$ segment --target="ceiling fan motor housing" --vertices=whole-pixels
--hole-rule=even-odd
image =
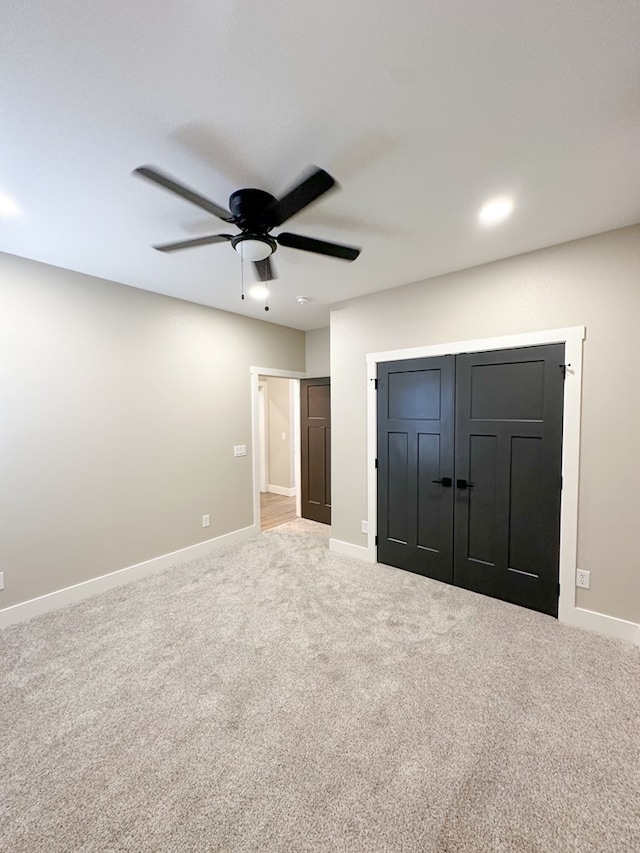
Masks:
[[[230,196],[229,205],[235,223],[241,230],[256,233],[264,233],[270,231],[274,224],[269,214],[273,209],[277,202],[276,198],[267,192],[262,190],[250,188],[237,190]]]

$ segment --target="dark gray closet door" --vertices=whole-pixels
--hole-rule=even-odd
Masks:
[[[453,421],[454,357],[433,358],[383,363],[378,365],[378,561],[448,582],[452,580],[453,510]]]
[[[456,396],[455,545],[454,584],[556,616],[558,604],[559,532],[560,515],[564,345],[552,345],[501,351],[465,354],[456,358]]]

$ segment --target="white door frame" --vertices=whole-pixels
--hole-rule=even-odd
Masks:
[[[267,491],[269,482],[267,469],[268,465],[267,417],[268,399],[268,385],[266,381],[259,381],[258,386],[258,453],[259,475],[259,491],[262,493]]]
[[[559,620],[595,630],[604,630],[595,626],[593,617],[602,616],[575,607],[575,580],[577,564],[577,535],[583,343],[585,336],[585,326],[442,344],[367,354],[367,425],[368,519],[367,560],[376,563],[377,503],[377,479],[375,465],[377,453],[376,396],[377,363],[391,361],[559,343],[565,344],[566,378],[564,392],[562,465],[563,486],[561,504],[560,539],[560,573]]]
[[[267,367],[250,366],[251,397],[252,441],[253,493],[253,522],[258,532],[260,531],[260,481],[259,458],[259,376],[270,376],[295,380],[306,378],[306,372],[284,370]],[[298,458],[295,468],[296,510],[299,516],[300,491],[299,430],[299,419],[296,429],[294,425],[294,445],[298,453]],[[293,389],[293,395],[294,416],[299,407],[299,381],[295,381]]]
[[[292,392],[290,396],[291,410],[291,420],[293,432],[292,449],[292,467],[296,501],[296,516],[301,518],[301,432],[300,409],[300,379],[294,379],[292,382]]]

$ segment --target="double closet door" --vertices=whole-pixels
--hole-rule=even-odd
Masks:
[[[556,616],[558,604],[564,345],[552,345],[382,363],[378,364],[377,401],[378,457],[378,561]]]

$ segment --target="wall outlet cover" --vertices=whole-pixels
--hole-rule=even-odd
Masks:
[[[368,533],[368,521],[362,519],[361,524],[361,531],[364,535]]]
[[[578,569],[576,573],[576,585],[577,587],[589,589],[590,587],[590,571]]]
[[[210,526],[210,514],[204,514],[202,517],[202,527],[205,528]]]

